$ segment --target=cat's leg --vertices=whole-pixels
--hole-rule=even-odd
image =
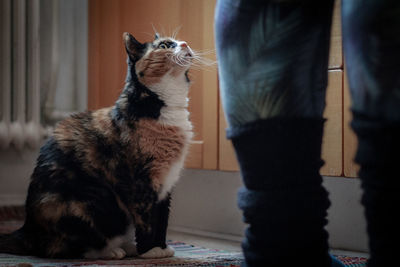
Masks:
[[[158,223],[155,225],[157,226],[155,234],[155,243],[163,249],[168,248],[169,251],[173,253],[173,249],[167,245],[166,240],[167,231],[169,216],[170,211],[171,193],[168,193],[165,199],[158,203],[157,210],[157,219]]]
[[[126,257],[130,257],[137,256],[137,251],[136,247],[134,243],[134,235],[132,229],[131,231],[129,226],[128,229],[124,234],[116,236],[112,238],[107,238],[106,244],[103,248],[99,249],[94,249],[90,250],[84,254],[84,257],[90,259],[106,259],[108,260],[115,259],[113,260],[122,259]]]
[[[143,254],[139,255],[139,257],[144,258],[163,258],[170,257],[174,256],[175,251],[174,250],[172,247],[168,246],[167,247],[163,249],[160,247],[155,247]]]
[[[84,257],[87,259],[99,259],[112,260],[116,260],[125,258],[126,254],[126,251],[123,249],[119,247],[114,247],[116,248],[110,248],[100,251],[90,251],[86,253],[85,253]]]
[[[127,253],[123,247],[126,240],[133,234],[131,216],[121,205],[114,193],[107,185],[101,184],[97,184],[95,188],[97,195],[93,196],[88,200],[80,202],[75,201],[69,204],[69,208],[64,227],[65,231],[69,231],[71,239],[76,239],[75,243],[80,243],[87,250],[82,253],[85,258],[98,259],[121,259],[126,257]],[[83,227],[79,232],[77,230],[82,220],[86,221],[85,226],[90,228],[86,232],[90,230],[94,233],[88,237]],[[103,243],[93,242],[90,237],[95,234],[103,238]],[[87,187],[80,190],[87,190]],[[73,244],[68,247],[73,247]]]
[[[126,255],[125,250],[120,247],[120,240],[112,241],[114,240],[109,241],[100,233],[91,227],[87,222],[80,220],[80,218],[69,217],[69,218],[62,217],[55,227],[57,228],[58,233],[46,233],[41,229],[36,228],[37,232],[33,233],[28,233],[32,236],[41,233],[36,238],[40,240],[46,240],[33,245],[36,246],[45,246],[43,247],[35,248],[35,255],[42,257],[59,258],[81,258],[81,257],[89,259],[105,259],[109,260],[114,259],[123,259]],[[87,247],[93,248],[87,251]],[[64,229],[64,225],[68,224]]]
[[[82,257],[90,259],[120,259],[125,257],[125,252],[119,248],[122,238],[115,238],[109,239],[90,222],[86,221],[81,217],[67,215],[60,218],[55,227],[57,229],[58,235],[62,237],[58,242],[51,242],[59,245],[60,249],[58,250],[53,247],[53,253],[52,257],[71,258]]]
[[[127,258],[128,257],[133,257],[138,255],[137,249],[136,245],[132,242],[126,242],[121,245],[121,247],[124,251],[125,250]]]
[[[168,194],[167,197],[159,202],[153,207],[151,215],[148,219],[149,224],[147,226],[149,227],[143,227],[137,226],[136,231],[136,239],[138,252],[140,257],[145,258],[159,258],[170,257],[174,255],[174,251],[172,247],[171,247],[166,244],[166,235],[168,223],[170,200],[170,194]]]
[[[124,237],[124,241],[121,246],[122,249],[125,250],[127,258],[128,257],[133,257],[138,255],[137,250],[137,248],[135,242],[135,229],[133,225],[133,224],[130,226],[129,226],[128,230]]]
[[[129,225],[124,235],[117,236],[108,241],[106,246],[100,250],[92,250],[84,254],[85,258],[96,259],[121,259],[127,257],[132,257],[137,256],[137,251],[136,246],[134,242],[134,229],[133,225]]]
[[[84,258],[93,259],[108,259],[106,260],[115,259],[121,259],[127,257],[132,257],[137,255],[136,247],[133,241],[133,238],[128,238],[129,235],[133,237],[132,232],[128,230],[124,235],[120,235],[110,239],[106,240],[106,245],[99,249],[92,249],[88,251],[84,254]]]

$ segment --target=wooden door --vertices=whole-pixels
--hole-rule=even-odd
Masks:
[[[324,166],[321,169],[321,174],[328,176],[342,176],[343,170],[343,160],[342,156],[343,152],[343,146],[342,144],[343,140],[342,135],[343,127],[342,112],[343,105],[342,101],[343,95],[343,71],[339,69],[335,70],[330,70],[328,73],[328,77],[329,81],[326,93],[326,105],[324,113],[324,116],[327,120],[324,127],[324,133],[322,147],[322,158],[325,162]]]
[[[326,95],[326,106],[323,117],[327,119],[325,124],[322,148],[322,158],[325,162],[325,164],[320,171],[322,175],[331,176],[343,176],[343,64],[342,41],[341,27],[340,10],[340,1],[336,1],[333,15],[330,50],[329,66],[328,67],[328,85]]]
[[[191,48],[200,51],[214,51],[213,23],[215,0],[190,1],[184,0],[89,0],[89,101],[88,105],[89,109],[95,109],[107,106],[113,105],[122,90],[126,73],[126,56],[122,38],[123,32],[131,32],[140,42],[151,41],[154,37],[154,27],[162,35],[172,35],[176,29],[180,29],[177,38],[188,42]],[[194,125],[195,136],[187,162],[185,166],[195,168],[216,169],[218,144],[217,140],[218,122],[218,108],[217,71],[216,67],[205,67],[205,69],[195,69],[190,71],[190,75],[193,81],[190,91],[190,104],[191,120]],[[211,59],[215,60],[215,56],[211,52]]]

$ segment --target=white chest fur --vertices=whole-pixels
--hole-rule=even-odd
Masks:
[[[192,125],[189,119],[189,113],[187,109],[188,105],[188,94],[189,84],[186,80],[186,78],[183,73],[177,77],[169,74],[164,76],[159,84],[152,86],[151,90],[157,93],[157,94],[166,105],[161,110],[158,122],[167,126],[171,126],[179,128],[184,133],[184,145],[179,157],[170,166],[164,177],[161,190],[159,192],[159,199],[163,199],[176,183],[179,179],[181,171],[183,168],[185,159],[187,155],[189,144],[193,136]]]
[[[166,107],[162,109],[160,119],[158,121],[167,125],[179,127],[183,133],[185,138],[181,153],[177,160],[172,163],[163,180],[164,180],[161,190],[159,194],[159,200],[163,199],[176,183],[180,179],[180,174],[184,166],[184,163],[187,155],[190,142],[193,136],[192,125],[188,119],[189,113],[186,109],[182,109],[170,108]]]

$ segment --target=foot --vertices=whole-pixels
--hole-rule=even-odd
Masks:
[[[125,250],[127,258],[128,257],[133,257],[138,255],[136,245],[135,245],[132,243],[123,243],[121,247]]]
[[[140,258],[161,258],[172,257],[174,254],[174,250],[172,247],[168,246],[164,249],[163,249],[159,247],[155,247],[151,249],[143,254],[139,255]]]
[[[126,255],[126,253],[124,249],[120,248],[112,248],[107,254],[109,255],[105,255],[105,258],[108,259],[116,260],[123,259]]]
[[[116,248],[109,248],[102,250],[93,250],[86,253],[85,252],[84,258],[89,259],[95,259],[114,260],[118,260],[124,258],[126,255],[126,253],[124,249],[118,247]]]

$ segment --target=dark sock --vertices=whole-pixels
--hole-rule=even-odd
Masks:
[[[326,190],[321,186],[322,180],[319,170],[323,163],[320,157],[323,127],[324,119],[298,118],[273,118],[249,123],[243,126],[228,130],[228,138],[232,139],[240,166],[243,180],[245,186],[240,189],[238,196],[239,207],[243,210],[244,220],[249,224],[242,245],[247,266],[297,266],[324,267],[331,266],[331,259],[328,253],[327,233],[324,227],[327,223],[326,216],[326,211],[330,204],[328,198]]]
[[[352,126],[358,137],[359,145],[355,160],[360,164],[361,168],[359,174],[362,183],[363,193],[362,202],[365,208],[365,213],[367,221],[367,229],[369,237],[370,257],[368,264],[369,267],[395,266],[395,259],[400,247],[399,239],[400,235],[399,225],[396,218],[400,205],[400,184],[399,169],[397,168],[400,164],[400,124],[384,123],[380,121],[371,119],[356,113],[355,112]]]

